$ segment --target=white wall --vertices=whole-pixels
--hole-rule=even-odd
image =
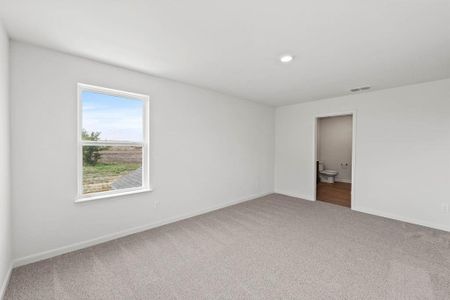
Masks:
[[[336,177],[336,181],[351,182],[352,144],[352,118],[351,114],[346,116],[340,116],[320,118],[318,119],[317,132],[317,159],[325,164],[326,169],[334,170],[338,172]]]
[[[276,144],[275,191],[312,200],[314,191],[313,133],[315,116],[331,113],[355,111],[356,131],[354,189],[352,205],[354,209],[425,225],[450,231],[450,214],[445,211],[445,204],[450,204],[450,79],[368,93],[364,93],[319,101],[281,107],[276,110]]]
[[[156,224],[212,208],[273,192],[274,126],[274,108],[238,99],[188,85],[170,81],[21,43],[12,42],[11,53],[12,143],[12,171],[14,256],[21,263],[62,252],[89,244],[88,240],[120,232],[125,233],[144,226]],[[76,135],[77,129],[76,88],[79,82],[150,95],[151,157],[151,183],[155,191],[148,193],[75,204],[77,175],[76,170]]]
[[[9,150],[10,146],[9,123],[9,97],[8,93],[9,83],[9,40],[0,20],[0,299],[2,294],[10,267],[11,259],[11,221],[10,217],[11,213],[10,202],[10,163]]]

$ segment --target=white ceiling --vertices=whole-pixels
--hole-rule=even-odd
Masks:
[[[0,0],[0,14],[12,38],[164,77],[178,80],[244,98],[273,105],[279,105],[307,101],[348,94],[351,88],[370,85],[373,90],[450,77],[450,0],[228,0]],[[283,53],[293,53],[296,57],[292,64],[281,64],[278,59]]]

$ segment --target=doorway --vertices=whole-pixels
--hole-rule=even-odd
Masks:
[[[351,208],[354,200],[352,198],[354,187],[354,132],[355,128],[354,117],[354,113],[340,114],[317,116],[315,120],[315,157],[314,161],[315,169],[315,200]]]

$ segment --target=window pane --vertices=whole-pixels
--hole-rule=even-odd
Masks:
[[[132,146],[109,146],[105,147],[93,146],[83,146],[83,194],[87,194],[91,193],[140,187],[142,186],[142,147]]]
[[[143,141],[143,132],[144,102],[141,100],[119,96],[115,96],[89,91],[84,91],[81,93],[82,113],[82,118],[83,140],[93,140],[128,141],[139,142]]]

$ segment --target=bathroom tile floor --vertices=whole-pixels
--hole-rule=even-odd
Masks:
[[[347,207],[351,207],[351,184],[349,183],[338,182],[332,183],[326,183],[320,182],[317,186],[317,191],[316,196],[317,200],[329,203],[343,206]]]

